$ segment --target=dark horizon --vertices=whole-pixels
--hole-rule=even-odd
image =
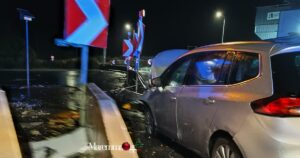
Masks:
[[[183,1],[177,0],[171,2],[151,1],[138,1],[130,0],[126,1],[116,0],[111,0],[111,13],[108,42],[108,56],[115,57],[121,57],[121,49],[122,39],[127,36],[123,25],[128,22],[135,26],[137,19],[138,10],[146,9],[146,15],[144,22],[146,26],[144,47],[142,55],[147,56],[152,56],[161,51],[168,49],[181,48],[185,49],[188,46],[199,46],[221,42],[222,20],[215,20],[214,15],[215,11],[221,10],[225,13],[226,19],[225,41],[256,40],[258,39],[254,32],[254,24],[256,9],[257,6],[280,4],[281,0],[272,1],[272,0],[239,1],[235,0],[217,1],[207,1],[203,2],[194,0],[188,3]],[[69,58],[78,55],[78,49],[72,48],[60,48],[54,45],[54,38],[62,38],[64,28],[64,1],[59,0],[53,1],[43,1],[33,0],[29,2],[25,2],[21,0],[7,1],[1,8],[1,15],[10,15],[2,17],[1,34],[2,35],[0,39],[1,43],[0,52],[1,56],[7,56],[4,54],[10,54],[16,58],[23,56],[25,39],[24,37],[25,31],[24,23],[19,20],[16,8],[21,8],[28,9],[36,18],[30,25],[30,46],[38,58],[47,59],[53,54],[59,58]],[[91,48],[91,56],[102,56],[102,49]]]

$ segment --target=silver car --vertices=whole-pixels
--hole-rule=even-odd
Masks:
[[[158,131],[177,142],[194,151],[203,157],[220,158],[295,158],[300,157],[300,46],[258,41],[260,42],[237,42],[213,45],[198,48],[184,54],[174,62],[157,78],[152,79],[152,86],[140,99],[144,106],[148,133],[153,134]]]

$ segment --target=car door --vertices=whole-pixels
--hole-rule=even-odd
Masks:
[[[200,53],[194,57],[194,60],[189,69],[187,75],[186,84],[178,95],[177,99],[178,101],[178,115],[179,137],[186,146],[197,149],[202,148],[203,142],[208,135],[211,123],[217,107],[224,99],[224,92],[226,89],[222,86],[226,81],[227,76],[228,72],[231,62],[232,56],[230,52],[222,51],[217,52],[210,52]]]
[[[177,121],[177,96],[181,90],[182,89],[182,85],[188,68],[192,60],[188,57],[184,57],[170,66],[162,76],[162,87],[158,87],[159,91],[158,98],[155,108],[155,113],[157,125],[157,128],[163,133],[169,137],[172,138],[176,139],[177,137],[177,128],[178,130]]]

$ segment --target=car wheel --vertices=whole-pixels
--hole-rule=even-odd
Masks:
[[[144,110],[145,120],[145,126],[146,134],[151,135],[155,135],[156,133],[154,121],[154,120],[151,112],[148,108]]]
[[[211,156],[211,158],[243,158],[243,157],[240,151],[237,146],[231,139],[225,138],[217,138],[212,149]]]

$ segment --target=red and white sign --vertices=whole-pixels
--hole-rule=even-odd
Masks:
[[[128,57],[132,57],[134,49],[134,47],[130,39],[126,40],[123,40],[122,53],[123,51],[123,57],[128,58]]]
[[[103,48],[107,48],[108,25],[110,8],[110,0],[65,0],[65,19],[66,17],[65,26],[65,39],[67,42],[82,45],[86,45]]]

